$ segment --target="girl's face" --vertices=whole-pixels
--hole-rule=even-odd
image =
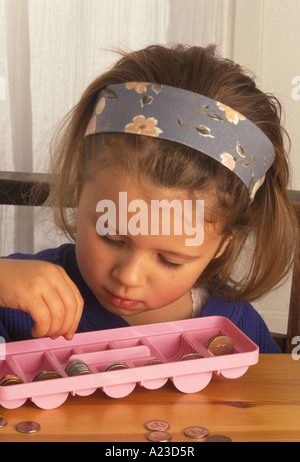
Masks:
[[[148,222],[151,223],[151,200],[161,200],[166,199],[170,202],[179,197],[178,192],[163,187],[159,188],[146,184],[141,185],[119,170],[107,168],[94,174],[92,181],[85,181],[80,190],[80,194],[77,198],[78,212],[76,247],[77,259],[80,270],[86,282],[102,306],[111,312],[126,318],[130,324],[136,317],[142,324],[151,315],[151,322],[191,317],[191,306],[190,289],[194,284],[210,261],[222,254],[226,247],[227,241],[222,245],[222,236],[216,233],[211,225],[204,223],[204,243],[199,246],[186,246],[186,240],[190,235],[175,235],[173,217],[171,213],[170,235],[157,234],[159,235],[135,235],[130,233],[129,220],[138,213],[121,210],[123,218],[127,216],[127,233],[123,235],[119,234],[119,228],[125,224],[119,223],[119,192],[127,192],[127,204],[134,200],[144,201],[148,206]],[[98,212],[97,207],[98,201],[109,200],[108,204],[114,204],[116,212],[116,229],[112,229],[104,236],[99,235],[96,227],[98,219],[106,213],[108,209]]]

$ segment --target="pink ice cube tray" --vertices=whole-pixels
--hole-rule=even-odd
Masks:
[[[99,388],[110,397],[121,398],[132,392],[137,383],[148,389],[155,389],[161,387],[170,379],[179,391],[187,393],[197,392],[204,388],[210,381],[213,373],[221,374],[227,378],[237,378],[244,374],[250,365],[257,363],[259,350],[257,346],[230,321],[223,317],[215,316],[154,324],[76,334],[71,342],[61,337],[55,340],[47,338],[7,343],[5,359],[0,360],[0,378],[8,374],[18,375],[24,383],[7,386],[0,386],[0,405],[9,409],[20,407],[28,398],[40,408],[51,409],[59,406],[66,400],[69,394],[84,396],[90,395]],[[210,338],[219,334],[226,335],[234,341],[234,353],[215,357],[205,346]],[[77,376],[68,376],[65,370],[68,363],[75,359],[82,359],[89,367],[92,374]],[[45,370],[54,370],[60,373],[63,377],[42,381],[32,381],[37,374]],[[123,362],[129,367],[125,369],[105,371],[108,366],[116,362]],[[200,353],[202,358],[178,361],[181,356],[193,352]],[[144,364],[153,359],[158,359],[162,363],[149,365]]]

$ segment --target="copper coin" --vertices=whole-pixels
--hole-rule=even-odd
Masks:
[[[162,364],[162,361],[161,361],[157,359],[154,359],[146,361],[146,363],[144,363],[144,367],[145,366],[149,365]]]
[[[55,371],[51,370],[46,370],[38,373],[33,379],[33,381],[40,381],[54,379],[58,378],[62,378],[62,375]]]
[[[178,359],[178,361],[182,361],[196,359],[203,358],[203,356],[199,353],[190,353],[186,354],[182,356]]]
[[[225,435],[210,435],[206,440],[206,442],[232,442],[232,439],[229,437]]]
[[[19,377],[16,375],[10,374],[8,374],[1,378],[0,382],[0,386],[5,386],[19,384],[23,383],[23,380]]]
[[[17,423],[16,429],[18,432],[25,433],[34,433],[40,430],[41,426],[37,422],[29,421],[25,421],[18,424]]]
[[[148,421],[145,425],[146,429],[150,430],[151,431],[164,431],[168,429],[169,429],[170,426],[169,423],[163,420],[150,420],[152,421]]]
[[[107,371],[118,370],[122,369],[126,369],[129,367],[126,364],[122,363],[114,363],[110,365],[104,370]]]
[[[147,434],[147,439],[152,442],[167,442],[171,440],[172,436],[170,433],[163,431],[153,431]]]
[[[222,355],[231,354],[234,352],[234,344],[232,340],[227,336],[223,335],[217,335],[212,337],[211,337],[207,343],[206,347],[214,356],[218,356]]]
[[[6,426],[8,422],[7,421],[5,418],[0,417],[0,428],[2,428]]]
[[[191,426],[186,428],[185,427],[184,432],[185,436],[196,439],[205,438],[207,435],[208,437],[209,432],[207,428],[199,426]]]

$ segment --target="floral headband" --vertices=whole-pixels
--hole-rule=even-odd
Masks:
[[[185,90],[155,83],[135,82],[130,82],[108,86],[99,92],[94,111],[84,136],[107,132],[123,132],[160,138],[177,142],[195,149],[207,155],[221,163],[236,174],[248,188],[251,201],[264,180],[265,174],[275,159],[274,147],[268,137],[251,121],[233,109],[208,97]]]

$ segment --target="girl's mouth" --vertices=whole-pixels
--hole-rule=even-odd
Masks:
[[[114,306],[121,308],[135,308],[139,304],[142,302],[139,300],[132,300],[119,297],[116,295],[115,295],[107,290],[106,289],[106,293],[109,300]]]

